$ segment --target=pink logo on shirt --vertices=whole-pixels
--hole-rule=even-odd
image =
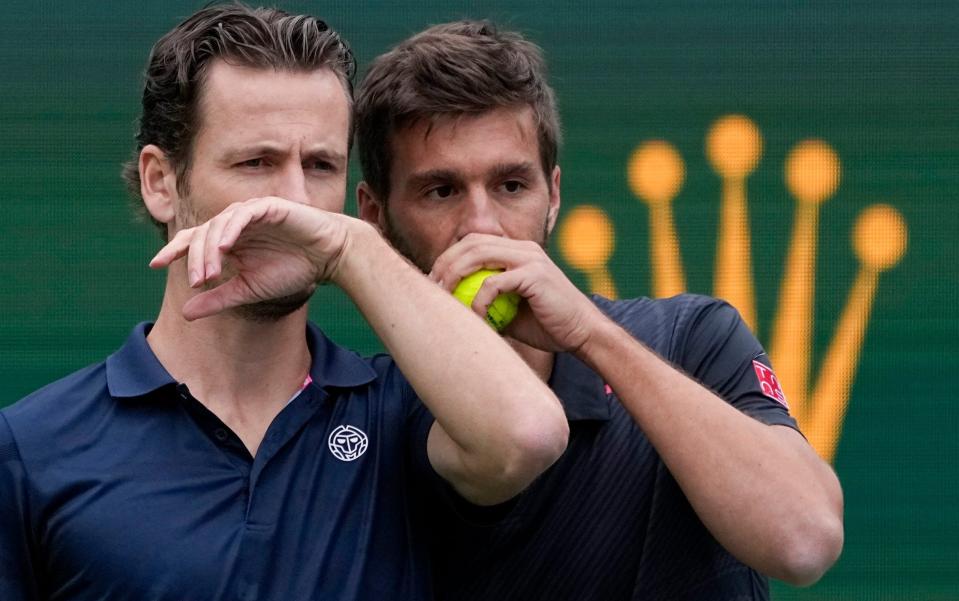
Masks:
[[[785,395],[775,374],[771,368],[754,359],[753,366],[760,385],[762,393],[768,397],[778,402],[788,409],[788,405]]]

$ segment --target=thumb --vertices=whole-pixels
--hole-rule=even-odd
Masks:
[[[214,315],[223,311],[251,301],[249,287],[238,277],[234,277],[226,282],[210,290],[205,291],[189,299],[183,306],[182,311],[184,318],[190,321]]]

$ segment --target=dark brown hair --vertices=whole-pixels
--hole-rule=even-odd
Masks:
[[[200,126],[199,101],[209,66],[217,59],[239,66],[308,72],[327,67],[338,76],[351,101],[355,63],[353,54],[344,40],[323,21],[307,15],[293,15],[271,8],[254,8],[238,3],[206,7],[178,25],[155,44],[148,59],[142,101],[142,109],[134,156],[124,165],[123,176],[129,191],[138,201],[142,201],[138,166],[139,152],[148,144],[155,144],[166,154],[176,172],[178,192],[186,194],[193,141]],[[167,226],[152,220],[160,228],[165,240]]]
[[[499,32],[494,25],[485,21],[461,21],[432,27],[410,38],[374,60],[358,89],[356,103],[356,132],[363,177],[374,193],[384,202],[389,194],[392,133],[424,119],[482,113],[501,107],[528,105],[532,108],[537,127],[540,158],[547,182],[551,182],[550,174],[556,164],[561,135],[554,94],[547,81],[545,64],[540,48],[516,32]]]

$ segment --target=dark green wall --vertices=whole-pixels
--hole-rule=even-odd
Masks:
[[[626,187],[625,164],[630,152],[644,139],[663,138],[675,145],[686,161],[687,180],[674,206],[690,290],[710,293],[720,183],[705,159],[702,142],[709,125],[722,114],[743,112],[756,122],[764,136],[764,157],[748,183],[761,339],[769,330],[792,220],[793,202],[783,186],[782,165],[789,148],[802,139],[818,136],[833,145],[843,165],[839,192],[822,208],[817,281],[814,363],[819,363],[858,267],[848,239],[859,210],[878,201],[896,206],[909,224],[909,249],[899,265],[881,277],[835,463],[846,492],[846,546],[841,560],[819,585],[803,591],[776,585],[776,599],[959,600],[959,408],[954,404],[959,383],[958,234],[959,230],[959,7],[953,3],[783,2],[445,2],[427,10],[418,3],[368,4],[338,1],[326,4],[290,2],[284,8],[319,13],[351,40],[362,63],[425,25],[466,16],[491,18],[524,31],[545,48],[564,116],[566,144],[562,154],[564,212],[581,203],[600,204],[613,220],[618,245],[609,267],[623,297],[649,293],[646,209]],[[0,20],[0,342],[0,406],[113,351],[135,322],[153,317],[159,305],[164,276],[145,267],[160,241],[149,226],[135,222],[119,179],[119,166],[131,150],[140,74],[152,41],[201,4],[196,2],[86,3],[14,0]],[[342,294],[324,287],[313,302],[312,317],[340,341],[368,353],[380,347]]]

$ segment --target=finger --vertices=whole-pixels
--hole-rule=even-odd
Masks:
[[[169,265],[176,260],[182,257],[187,253],[193,232],[193,228],[189,228],[178,232],[151,260],[149,264],[151,268],[158,269]]]
[[[478,315],[485,316],[489,307],[500,294],[516,293],[523,297],[521,290],[526,287],[523,285],[526,277],[521,270],[511,270],[490,276],[484,280],[473,300],[471,307]]]
[[[250,301],[249,290],[240,278],[235,277],[213,289],[198,294],[187,301],[182,308],[183,317],[189,321],[214,315],[228,309],[233,308]]]
[[[537,245],[524,242],[492,237],[477,244],[472,244],[465,248],[454,257],[450,257],[447,263],[442,267],[443,271],[436,274],[445,288],[454,289],[461,279],[481,269],[490,269],[511,271],[536,262],[544,255]]]
[[[278,224],[289,218],[291,208],[305,209],[313,211],[320,211],[287,200],[275,197],[263,197],[250,199],[234,206],[234,211],[217,238],[215,243],[220,250],[225,251],[232,249],[244,232],[249,230],[252,225],[261,224]]]
[[[206,236],[208,228],[206,223],[204,225],[197,227],[191,241],[187,256],[187,270],[189,283],[191,287],[198,287],[206,280],[204,263],[205,257]]]
[[[473,244],[464,245],[458,242],[442,253],[435,261],[429,277],[443,288],[449,291],[453,290],[463,278],[482,268],[493,269],[505,269],[506,265],[494,255]]]
[[[253,219],[253,212],[249,210],[238,210],[233,212],[225,223],[217,238],[214,238],[216,247],[222,251],[226,252],[233,248],[240,236],[250,224]]]
[[[455,261],[475,243],[469,242],[464,242],[465,239],[456,242],[444,250],[434,261],[428,276],[432,281],[436,282],[446,289],[451,290],[460,278],[456,278],[451,282],[451,278],[448,273],[450,264]]]
[[[224,253],[218,243],[222,232],[227,223],[231,220],[236,211],[229,208],[207,222],[206,239],[204,247],[204,259],[205,279],[214,279],[220,275],[222,271],[222,265]]]

